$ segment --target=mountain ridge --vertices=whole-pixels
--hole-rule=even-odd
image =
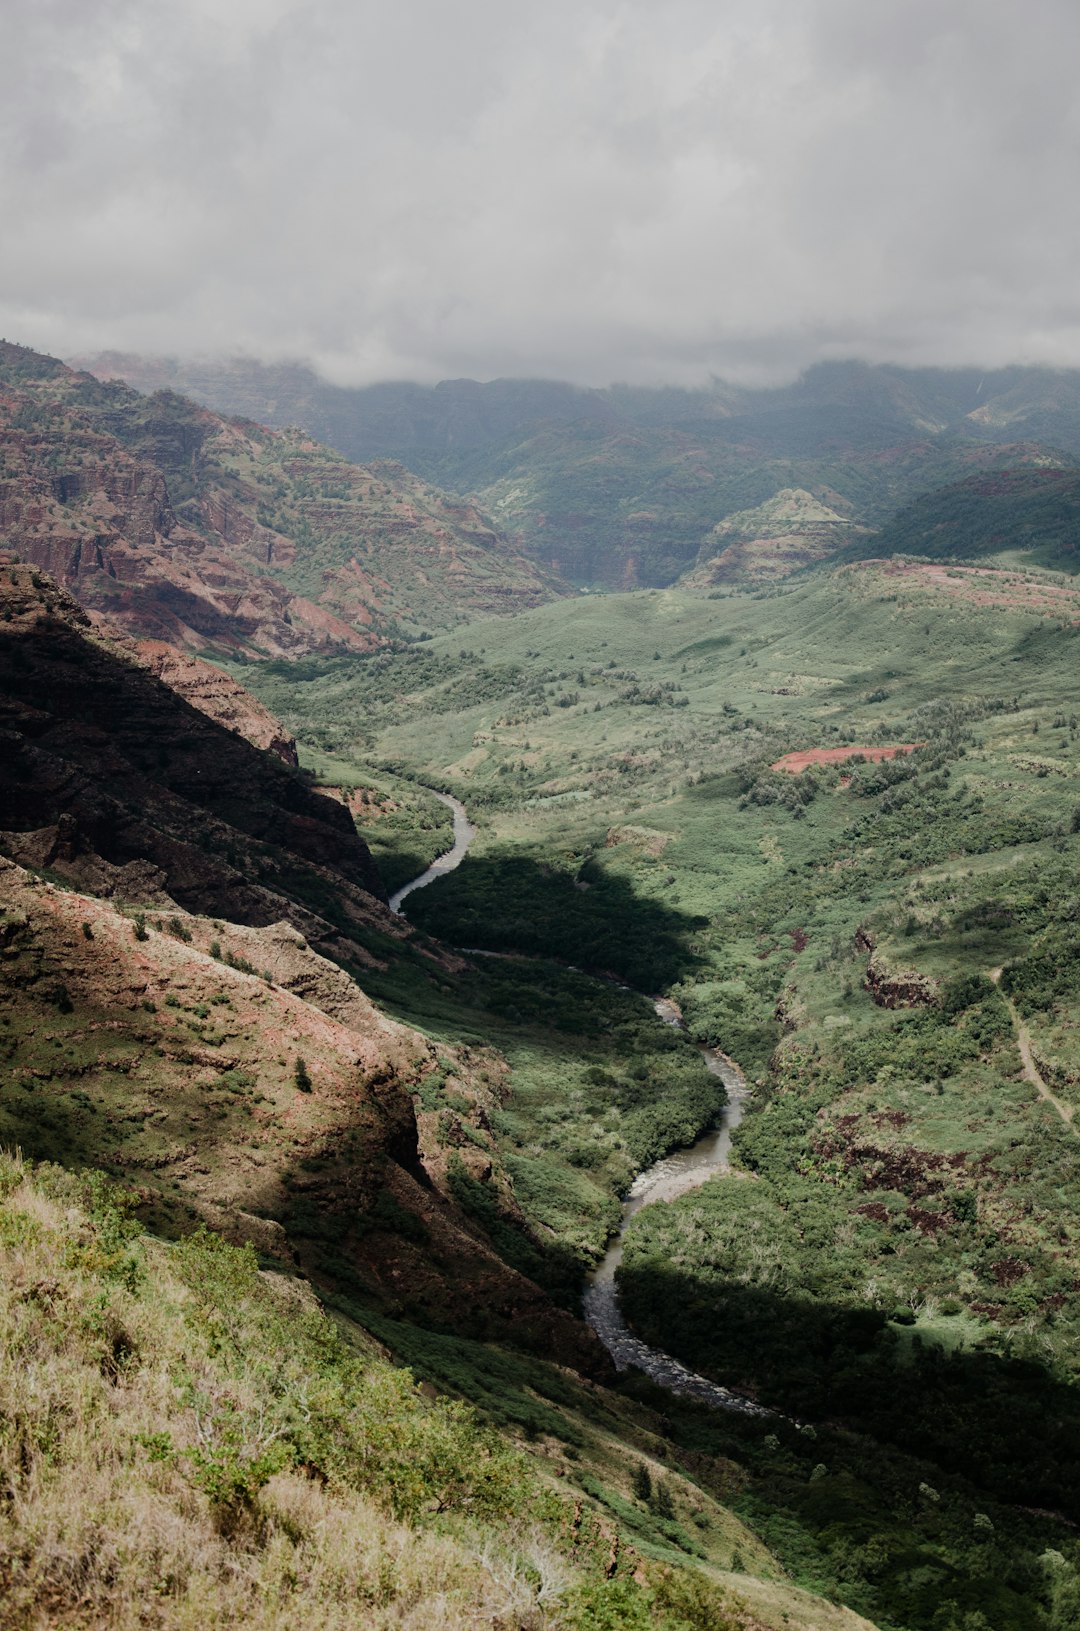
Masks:
[[[390,457],[480,503],[528,557],[577,584],[613,588],[666,587],[697,566],[710,534],[728,518],[772,501],[785,490],[828,488],[850,507],[855,524],[877,529],[920,493],[982,469],[1024,465],[1050,457],[1067,464],[1080,455],[1080,372],[1033,368],[912,370],[853,362],[820,363],[788,386],[753,389],[716,381],[710,388],[580,387],[544,380],[444,381],[432,387],[401,382],[351,388],[331,385],[303,364],[269,365],[246,361],[189,363],[111,355],[80,360],[105,378],[123,373],[144,390],[181,385],[203,401],[279,425],[298,422],[351,458]],[[804,561],[781,545],[767,574],[779,575]]]
[[[254,656],[297,655],[320,649],[367,650],[475,615],[532,605],[565,591],[555,579],[521,558],[475,506],[442,493],[397,465],[360,468],[299,432],[276,432],[249,421],[228,420],[169,391],[147,398],[4,342],[0,351],[0,527],[8,545],[76,591],[85,604],[137,637],[159,639],[197,651],[213,648]]]

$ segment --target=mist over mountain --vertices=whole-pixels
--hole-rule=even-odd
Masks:
[[[352,3],[348,0],[54,0],[5,7],[0,73],[0,715],[0,1631],[943,1631],[1077,1631],[1080,1623],[1080,229],[1080,8],[1066,0],[734,0]]]
[[[1067,0],[1035,0],[1022,11],[1002,0],[868,7],[853,0],[733,0],[719,11],[704,0],[679,0],[662,15],[635,0],[559,0],[539,13],[472,0],[451,8],[410,0],[392,13],[327,0],[314,11],[295,0],[232,7],[227,20],[188,0],[166,10],[115,0],[103,6],[15,7],[0,69],[3,218],[24,224],[0,249],[0,332],[61,354],[109,348],[191,355],[239,350],[272,361],[305,357],[340,383],[505,377],[699,384],[716,375],[759,383],[787,380],[817,361],[856,356],[911,365],[1080,364],[1075,279],[1079,229],[1068,208],[1078,149],[1074,76],[1080,21]]]
[[[298,424],[351,459],[391,458],[479,504],[528,556],[576,584],[613,587],[664,586],[724,551],[715,529],[747,526],[730,518],[755,513],[756,523],[712,579],[776,576],[838,551],[856,534],[866,539],[916,496],[982,470],[1071,465],[1080,454],[1080,371],[1013,368],[995,371],[897,368],[856,362],[819,364],[788,387],[755,389],[720,382],[701,390],[617,386],[594,390],[540,380],[445,381],[433,387],[400,382],[346,390],[302,365],[272,366],[251,361],[193,362],[109,354],[79,360],[100,378],[122,378],[143,391],[179,389],[222,412],[243,414],[281,427]],[[804,493],[802,519],[792,526],[787,493]]]

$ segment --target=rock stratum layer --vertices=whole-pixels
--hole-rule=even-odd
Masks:
[[[212,649],[254,656],[300,656],[318,650],[364,651],[471,617],[534,606],[562,591],[556,579],[519,554],[474,505],[447,496],[392,462],[360,468],[301,433],[230,420],[167,391],[148,399],[6,342],[0,345],[0,540],[55,577],[86,607],[132,635],[195,650]]]

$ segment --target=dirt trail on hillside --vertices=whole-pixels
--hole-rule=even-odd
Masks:
[[[1002,994],[1010,1013],[1016,1035],[1025,1078],[1035,1087],[1040,1097],[1052,1106],[1068,1130],[1079,1137],[1080,1133],[1074,1124],[1075,1108],[1061,1101],[1052,1091],[1036,1065],[1028,1028],[1021,1018],[1013,1002],[1006,994]],[[990,971],[990,977],[995,984],[999,984],[1003,969],[996,968]]]

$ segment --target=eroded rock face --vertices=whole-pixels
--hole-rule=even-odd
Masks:
[[[931,1006],[937,999],[937,987],[933,980],[915,970],[891,970],[875,958],[871,958],[866,975],[866,986],[878,1006],[890,1009],[919,1006]]]
[[[147,400],[118,382],[106,384],[17,346],[0,341],[0,535],[25,559],[53,575],[85,605],[133,635],[198,652],[209,648],[256,657],[296,657],[319,651],[369,651],[402,633],[402,621],[423,628],[448,628],[467,617],[536,605],[560,591],[550,575],[523,558],[475,507],[441,493],[398,465],[356,466],[297,431],[278,431],[222,417],[166,390]]]
[[[33,865],[54,866],[86,887],[123,895],[132,866],[147,869],[141,898],[169,897],[184,906],[257,925],[288,917],[316,941],[389,921],[381,880],[346,808],[312,790],[294,770],[196,708],[93,629],[77,604],[39,571],[9,562],[0,566],[0,789],[5,851]],[[202,693],[214,692],[215,706],[237,699],[208,679]]]
[[[267,708],[227,674],[208,663],[186,655],[163,641],[125,641],[122,647],[140,664],[201,712],[240,735],[257,747],[274,754],[285,763],[296,768],[299,762],[295,740]]]

